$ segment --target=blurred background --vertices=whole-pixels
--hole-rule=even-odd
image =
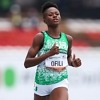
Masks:
[[[61,13],[62,19],[62,21],[60,27],[62,31],[74,37],[73,44],[73,55],[75,52],[76,56],[76,57],[80,57],[82,61],[82,66],[79,68],[68,67],[69,79],[69,100],[100,100],[100,96],[99,92],[100,88],[100,12],[100,0],[0,0],[0,100],[33,100],[34,96],[34,77],[35,75],[36,67],[28,68],[30,69],[25,69],[23,63],[29,48],[32,42],[34,35],[43,30],[47,30],[47,27],[43,22],[41,14],[41,7],[43,3],[47,1],[51,1],[57,4]]]

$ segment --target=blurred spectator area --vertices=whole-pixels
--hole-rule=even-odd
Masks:
[[[87,47],[90,46],[95,47],[99,47],[100,45],[100,20],[94,20],[86,19],[88,20],[78,19],[67,19],[63,21],[62,22],[60,27],[62,31],[73,36],[74,40],[73,45],[75,46],[79,46],[79,47],[83,46]],[[42,21],[39,25],[38,29],[26,27],[25,29],[19,28],[17,28],[13,27],[12,23],[9,22],[9,21],[1,19],[3,21],[0,21],[1,22],[0,27],[0,46],[6,46],[10,45],[14,46],[18,45],[16,46],[27,46],[31,45],[32,40],[34,37],[34,35],[40,31],[44,30],[45,29],[46,31],[47,27],[46,26]]]
[[[0,0],[0,46],[9,45],[13,46],[14,45],[27,46],[31,45],[32,40],[37,32],[39,32],[43,30],[46,30],[47,28],[46,24],[42,21],[41,14],[41,12],[40,14],[42,4],[46,2],[47,0]],[[60,27],[62,31],[73,36],[74,40],[73,45],[76,46],[91,46],[96,47],[100,46],[100,4],[100,0],[48,0],[49,1],[55,2],[58,6],[61,13],[62,18],[61,27]]]
[[[100,0],[48,0],[49,1],[55,2],[59,7],[60,12],[61,10],[61,14],[63,17],[74,18],[91,18],[96,19],[100,18],[100,12],[99,14],[100,8]],[[21,8],[21,10],[25,10],[26,9],[27,11],[30,7],[33,8],[37,9],[39,13],[41,11],[41,7],[43,3],[47,1],[47,0],[0,0],[0,16],[6,15],[8,14],[11,7],[12,6],[15,4],[18,4]]]

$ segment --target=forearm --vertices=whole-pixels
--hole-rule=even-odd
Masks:
[[[40,63],[50,56],[49,52],[47,53],[46,53],[38,57],[30,58],[26,58],[24,65],[26,69],[27,68],[32,67],[39,64]]]
[[[68,57],[67,60],[68,58],[68,62],[69,66],[70,66],[74,67],[72,63],[72,57]]]

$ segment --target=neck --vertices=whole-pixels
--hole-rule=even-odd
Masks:
[[[59,35],[60,32],[59,27],[48,27],[48,30],[49,34],[54,35]]]

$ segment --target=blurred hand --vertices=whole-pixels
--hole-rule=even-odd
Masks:
[[[59,47],[55,45],[57,44],[55,43],[52,48],[51,48],[49,52],[50,56],[52,56],[56,54],[59,54]]]
[[[76,58],[75,53],[72,58],[72,63],[73,67],[77,67],[81,66],[82,63],[81,62],[80,58]]]

